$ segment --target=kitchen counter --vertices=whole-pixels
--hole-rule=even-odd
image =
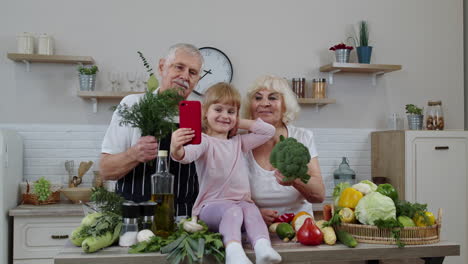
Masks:
[[[9,215],[14,217],[19,216],[79,216],[84,216],[83,208],[81,204],[75,204],[65,201],[61,201],[60,203],[47,205],[31,205],[27,204],[21,205],[13,209],[9,210]]]
[[[407,246],[401,249],[393,245],[387,245],[367,244],[361,243],[355,248],[349,248],[341,244],[330,246],[326,245],[314,246],[304,246],[297,243],[287,243],[273,242],[274,247],[283,258],[282,263],[320,263],[332,261],[367,261],[367,263],[379,263],[376,259],[384,260],[389,259],[420,258],[426,258],[426,263],[442,263],[445,256],[458,256],[460,253],[460,245],[451,242],[443,241],[435,244],[423,245]],[[166,263],[166,256],[159,253],[128,254],[128,248],[118,247],[110,247],[94,253],[88,254],[84,253],[80,247],[75,247],[69,241],[59,254],[54,259],[54,264],[78,264],[82,263],[105,264],[141,264]],[[256,260],[252,249],[246,249],[247,256],[252,260]],[[203,263],[216,263],[212,261],[206,261]]]

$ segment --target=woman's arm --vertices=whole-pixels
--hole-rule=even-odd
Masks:
[[[292,181],[286,182],[283,181],[284,176],[278,171],[275,171],[275,176],[279,184],[285,186],[292,186],[301,193],[308,202],[313,203],[320,203],[324,201],[325,197],[325,189],[317,157],[313,157],[310,161],[307,166],[308,166],[308,174],[311,176],[307,184],[304,184],[300,179],[296,179]]]

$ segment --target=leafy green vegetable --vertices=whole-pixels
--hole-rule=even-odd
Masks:
[[[397,246],[400,248],[404,247],[405,245],[401,240],[401,235],[400,237],[401,230],[404,226],[398,221],[395,219],[391,218],[389,219],[376,219],[375,224],[378,228],[383,229],[390,229],[393,238],[395,238]]]
[[[307,148],[303,144],[299,142],[294,138],[290,137],[285,139],[285,138],[282,134],[280,137],[280,142],[276,144],[271,153],[270,158],[270,163],[282,173],[285,177],[282,181],[291,181],[297,178],[299,178],[302,182],[307,183],[311,176],[307,174],[308,169],[307,165],[311,158],[310,154]]]
[[[358,221],[363,224],[370,225],[374,225],[376,220],[381,219],[385,220],[390,219],[396,219],[396,208],[394,203],[392,199],[377,192],[373,192],[360,199],[355,209],[355,215]]]
[[[371,181],[367,180],[363,180],[359,183],[363,183],[369,185],[372,192],[377,190],[378,186],[374,183]]]
[[[96,204],[100,209],[101,212],[107,212],[114,213],[118,215],[121,215],[121,205],[125,200],[123,197],[116,193],[107,191],[105,188],[102,187],[92,188],[92,194],[90,200],[96,203]]]
[[[398,193],[394,187],[390,184],[386,183],[387,184],[381,184],[378,186],[376,191],[384,195],[389,197],[395,202],[399,201],[398,200]]]
[[[396,207],[396,212],[397,216],[402,216],[400,215],[406,216],[412,219],[418,212],[422,212],[427,211],[427,204],[412,203],[407,201],[401,200],[400,200],[395,203]]]
[[[184,98],[174,89],[170,89],[158,94],[147,91],[141,100],[137,103],[131,106],[124,104],[118,106],[117,109],[118,113],[122,118],[119,124],[122,126],[127,125],[141,129],[142,136],[146,136],[151,135],[159,139],[164,137],[172,132],[176,128],[175,124],[175,117],[178,113],[178,103]]]
[[[167,260],[171,263],[178,263],[187,258],[188,262],[191,263],[197,262],[202,260],[204,256],[212,255],[218,262],[223,263],[225,255],[221,234],[209,232],[205,223],[199,220],[198,223],[202,225],[204,229],[200,231],[193,233],[186,232],[183,228],[183,223],[179,223],[177,231],[167,238],[157,237],[159,236],[152,237],[150,241],[140,242],[130,248],[129,253],[138,253],[155,252],[159,251],[163,254],[167,254]]]
[[[341,219],[339,213],[340,210],[336,210],[333,215],[332,217],[329,221],[325,222],[324,221],[323,227],[331,227],[342,224],[341,223]]]

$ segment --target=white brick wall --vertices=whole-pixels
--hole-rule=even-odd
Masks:
[[[48,125],[40,124],[29,125],[25,124],[2,124],[0,127],[17,130],[24,140],[24,178],[28,180],[35,180],[43,176],[55,182],[63,182],[68,177],[64,165],[65,160],[74,160],[76,172],[80,162],[92,160],[96,163],[100,155],[101,143],[108,125],[60,125],[52,124]],[[330,196],[333,186],[333,172],[341,162],[342,157],[347,156],[351,167],[356,172],[357,180],[371,179],[370,142],[370,135],[371,129],[311,129],[314,134],[319,155],[319,161],[327,189],[327,196]],[[83,179],[85,185],[90,185],[93,177],[92,170],[98,167],[93,166]]]

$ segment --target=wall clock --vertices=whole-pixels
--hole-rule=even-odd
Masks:
[[[195,94],[202,96],[207,88],[219,82],[225,82],[229,83],[232,81],[233,73],[233,68],[231,62],[225,53],[218,49],[213,47],[203,47],[199,49],[204,59],[204,65],[202,70],[200,74],[201,76],[197,86],[194,90]]]

